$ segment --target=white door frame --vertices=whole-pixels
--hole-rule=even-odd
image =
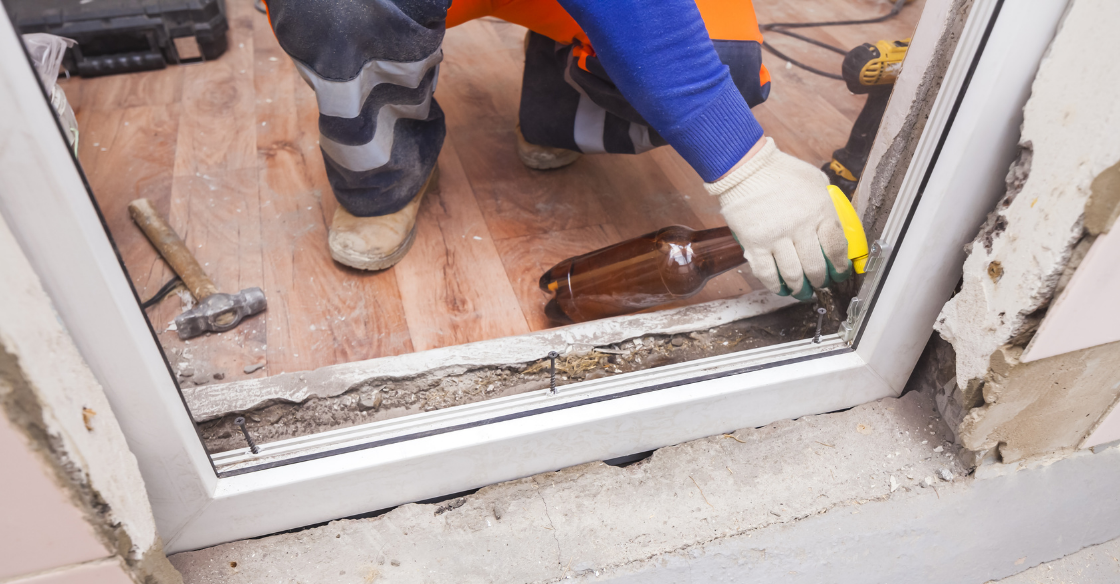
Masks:
[[[176,552],[264,534],[456,492],[589,461],[606,459],[773,421],[845,408],[900,393],[932,330],[934,318],[958,281],[964,257],[962,250],[1003,191],[1002,180],[1015,151],[1021,112],[1038,64],[1055,31],[1067,0],[1024,3],[976,0],[883,236],[895,249],[888,272],[853,349],[833,334],[817,345],[804,341],[567,386],[552,401],[535,394],[463,406],[408,423],[440,430],[272,468],[219,478],[201,443],[162,354],[84,182],[5,14],[0,30],[0,210],[38,274],[56,309],[108,396],[141,469],[166,551]],[[472,423],[447,425],[458,416],[475,416]]]

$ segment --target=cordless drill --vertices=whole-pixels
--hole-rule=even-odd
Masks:
[[[845,146],[835,151],[831,161],[822,167],[832,184],[838,187],[850,198],[865,167],[873,143],[911,39],[893,41],[881,40],[874,44],[865,43],[848,52],[843,62],[841,75],[852,93],[869,95],[866,102],[855,122]]]

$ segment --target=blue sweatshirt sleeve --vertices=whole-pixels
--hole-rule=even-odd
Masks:
[[[731,169],[763,135],[763,130],[732,81],[727,67],[719,59],[694,0],[558,0],[586,32],[599,59],[615,84],[635,108],[682,156],[709,183]]]

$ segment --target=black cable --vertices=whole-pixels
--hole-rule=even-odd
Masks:
[[[177,276],[175,276],[165,284],[149,299],[141,303],[142,310],[145,310],[158,303],[163,299],[175,288],[181,284],[181,279]]]
[[[765,24],[760,26],[760,30],[768,30],[779,27],[782,28],[802,28],[851,25],[879,23],[888,20],[901,12],[906,0],[896,0],[890,12],[885,15],[871,19],[842,21],[830,21],[803,23],[775,23]]]
[[[769,29],[770,32],[778,33],[786,35],[837,53],[842,55],[846,55],[848,51],[832,45],[784,29],[776,28],[778,29]]]
[[[782,34],[843,55],[848,53],[842,49],[784,29],[789,29],[868,24],[883,22],[897,16],[901,11],[907,0],[895,0],[891,10],[885,15],[875,18],[859,20],[811,22],[807,23],[772,23],[760,25],[760,30]],[[817,69],[791,58],[764,41],[762,47],[779,58],[785,60],[793,65],[815,74],[838,80],[845,80],[842,76]]]
[[[798,67],[815,74],[829,78],[839,80],[844,80],[842,76],[820,70],[795,60],[774,48],[766,42],[764,41],[762,46],[777,57],[786,61]]]

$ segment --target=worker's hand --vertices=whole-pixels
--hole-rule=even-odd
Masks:
[[[853,271],[847,256],[847,243],[834,206],[827,189],[829,182],[821,171],[809,164],[778,150],[772,138],[765,137],[760,149],[753,148],[747,159],[722,178],[705,186],[709,193],[720,197],[721,212],[744,250],[744,255],[757,278],[773,292],[807,301],[811,296],[813,287],[824,287],[832,281],[845,281]]]

